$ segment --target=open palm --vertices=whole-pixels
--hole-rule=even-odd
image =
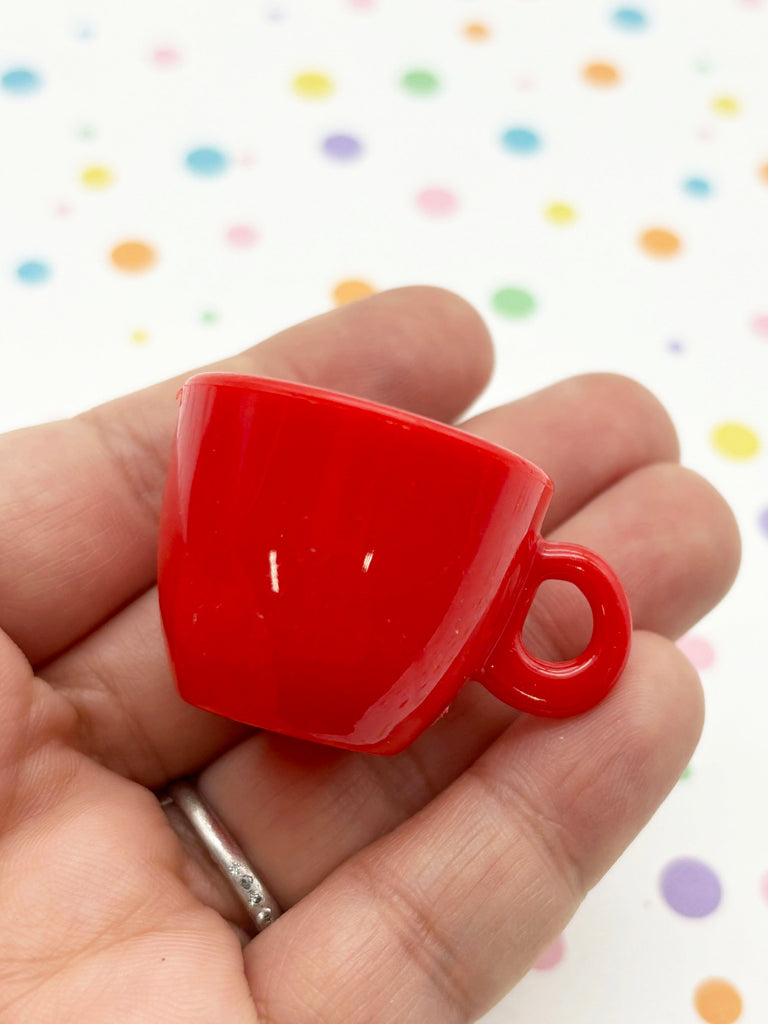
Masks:
[[[5,1024],[337,1024],[447,1024],[474,1020],[503,995],[561,930],[585,894],[643,826],[678,777],[700,734],[703,702],[696,674],[671,641],[717,603],[735,576],[739,537],[727,505],[704,480],[679,466],[675,431],[654,397],[620,376],[592,375],[567,381],[463,423],[464,428],[519,452],[549,471],[557,490],[545,525],[548,535],[584,544],[608,559],[626,585],[636,629],[630,662],[619,684],[599,707],[575,719],[554,722],[519,715],[469,682],[448,713],[408,750],[393,758],[353,754],[247,729],[185,705],[175,693],[163,644],[154,585],[158,509],[175,419],[174,380],[68,420],[0,437],[0,799],[0,1023]],[[451,423],[482,389],[492,367],[489,337],[477,314],[458,297],[432,288],[405,288],[375,296],[292,328],[217,368],[293,379],[354,393]],[[179,821],[169,820],[154,793],[177,777],[199,772],[198,788],[216,809],[287,912],[249,943],[240,906]],[[526,629],[530,645],[553,660],[574,653],[589,629],[581,602],[569,587],[543,587]]]

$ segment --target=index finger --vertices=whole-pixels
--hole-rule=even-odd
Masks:
[[[0,625],[36,664],[46,661],[84,635],[152,585],[155,577],[157,520],[176,414],[175,393],[185,378],[176,378],[104,405],[72,419],[21,430],[0,437]],[[457,295],[431,286],[394,289],[340,308],[283,331],[242,354],[207,368],[293,379],[363,396],[449,422],[483,389],[491,370],[492,350],[489,333],[477,312]]]

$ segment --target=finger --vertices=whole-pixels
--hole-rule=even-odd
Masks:
[[[657,464],[643,468],[625,478],[558,527],[549,540],[571,540],[598,552],[616,569],[630,598],[635,625],[673,639],[682,635],[723,598],[737,575],[741,550],[739,532],[733,512],[711,484],[695,472],[674,464]],[[591,612],[574,586],[550,582],[546,601],[540,591],[523,635],[531,651],[542,650],[548,658],[553,647],[563,659],[582,651],[591,634]]]
[[[85,744],[114,768],[148,784],[161,785],[166,778],[197,769],[244,731],[182,703],[174,691],[161,634],[154,593],[142,598],[45,669],[46,678],[68,692],[81,714]],[[624,378],[599,375],[582,379],[575,387],[568,381],[523,400],[524,414],[520,414],[515,403],[489,414],[487,437],[509,448],[531,447],[530,437],[539,438],[536,455],[543,456],[557,482],[561,515],[577,507],[583,494],[596,490],[639,465],[675,456],[676,440],[667,415],[644,388]],[[591,459],[587,472],[574,472],[569,437],[571,420],[594,424]],[[614,434],[639,438],[633,445],[615,446]],[[617,426],[613,434],[602,427],[606,407]],[[483,417],[472,420],[475,431],[483,429]]]
[[[457,778],[516,717],[516,713],[476,684],[464,688],[447,716],[431,727],[411,748],[394,758],[343,755],[262,732],[226,753],[200,775],[199,787],[269,878],[279,899],[291,903],[301,899],[348,857],[404,821]],[[658,630],[674,638],[719,600],[735,576],[738,562],[738,536],[732,514],[717,492],[697,474],[671,464],[659,464],[636,472],[606,492],[561,527],[562,536],[580,543],[588,542],[611,562],[625,584],[637,628]],[[588,627],[574,589],[568,587],[543,590],[530,615],[532,648],[547,659],[560,660],[583,648]]]
[[[462,1024],[477,1019],[505,994],[563,928],[584,896],[647,821],[681,773],[698,739],[704,711],[696,672],[672,644],[650,634],[639,634],[623,682],[596,710],[566,723],[521,717],[472,767],[418,814],[350,860],[246,948],[246,972],[263,1018],[305,1024],[322,1020],[369,1023],[372,1006],[386,1007],[386,1019],[406,1024],[428,1021]],[[360,963],[370,966],[361,976]]]
[[[462,428],[511,448],[543,468],[554,480],[555,490],[544,525],[545,531],[549,531],[598,494],[637,468],[655,462],[679,460],[679,446],[676,432],[668,414],[656,397],[636,381],[616,374],[601,373],[573,377],[517,401],[476,416],[462,424]]]
[[[42,662],[83,635],[153,583],[155,573],[157,518],[176,415],[175,394],[184,378],[178,378],[104,405],[77,418],[15,432],[0,438],[0,622],[35,664]],[[245,353],[208,368],[289,378],[365,396],[439,419],[453,420],[477,395],[490,375],[492,352],[488,331],[477,313],[463,299],[441,289],[413,287],[386,292],[336,310],[284,331]]]

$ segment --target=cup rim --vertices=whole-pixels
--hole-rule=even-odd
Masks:
[[[455,441],[470,445],[502,460],[509,466],[524,470],[542,480],[550,488],[554,488],[551,479],[544,470],[518,453],[480,437],[426,416],[346,393],[280,378],[220,371],[208,371],[192,375],[183,384],[179,394],[189,387],[200,385],[223,387],[260,392],[264,391],[319,400],[341,407],[349,407],[381,416],[433,433],[438,433]]]

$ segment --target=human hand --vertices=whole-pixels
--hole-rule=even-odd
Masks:
[[[594,375],[567,381],[464,422],[463,428],[519,452],[548,471],[557,487],[544,531],[598,551],[615,569],[629,594],[636,632],[624,677],[601,705],[574,719],[555,721],[521,716],[469,682],[446,715],[402,754],[389,758],[350,753],[251,730],[190,707],[175,694],[163,641],[154,586],[158,510],[176,414],[177,379],[73,418],[0,437],[0,715],[0,1024],[336,1024],[446,1024],[475,1020],[514,984],[562,929],[584,896],[643,826],[680,775],[698,739],[704,709],[697,674],[672,642],[721,598],[737,572],[739,542],[733,516],[709,483],[679,466],[675,433],[663,409],[641,386],[618,376]],[[485,385],[491,366],[491,342],[477,314],[455,295],[431,288],[408,288],[380,294],[289,329],[216,369],[298,379],[453,421]],[[152,790],[199,771],[198,788],[230,828],[287,913],[251,942],[242,942],[247,919],[229,887],[184,828],[173,829]],[[586,638],[589,617],[572,589],[554,584],[541,589],[525,633],[534,651],[555,660],[572,654]]]

